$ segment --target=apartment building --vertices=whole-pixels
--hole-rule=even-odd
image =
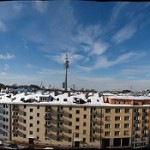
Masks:
[[[149,122],[150,118],[149,114],[150,108],[150,97],[117,96],[113,95],[106,96],[101,96],[97,93],[75,93],[71,92],[67,93],[59,93],[53,92],[51,93],[23,93],[9,96],[11,97],[6,100],[6,96],[1,96],[0,101],[0,110],[7,110],[8,121],[9,134],[7,136],[8,139],[15,142],[24,143],[54,146],[55,147],[77,147],[98,148],[102,148],[106,147],[110,148],[133,147],[140,147],[145,146],[149,144]],[[0,138],[5,138],[1,132]],[[6,116],[1,113],[1,117],[3,118]],[[4,126],[0,126],[0,131],[2,130]],[[8,107],[6,109],[6,102]]]

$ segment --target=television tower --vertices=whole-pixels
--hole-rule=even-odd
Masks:
[[[65,61],[64,61],[65,75],[65,91],[67,91],[67,69],[69,68],[69,64],[67,52],[66,54]]]

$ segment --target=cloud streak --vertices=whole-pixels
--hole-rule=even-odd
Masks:
[[[7,53],[6,55],[0,54],[0,59],[5,59],[3,60],[8,59],[12,59],[16,57],[14,56],[16,55]]]
[[[107,68],[123,63],[128,61],[132,59],[131,58],[139,55],[139,54],[131,52],[129,53],[127,53],[119,56],[116,60],[112,61],[110,61],[104,56],[100,56],[97,60],[93,66],[87,66],[89,67],[81,66],[77,66],[78,68],[84,71],[89,72],[93,70],[96,70],[102,68]]]
[[[118,44],[123,42],[129,39],[134,36],[134,35],[137,31],[136,27],[134,27],[134,26],[130,24],[131,25],[127,25],[125,26],[121,29],[113,36],[112,40],[117,43],[118,43]]]

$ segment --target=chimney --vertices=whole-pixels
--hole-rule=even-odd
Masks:
[[[68,97],[70,97],[71,93],[70,95],[70,90],[68,93]]]
[[[57,96],[58,94],[58,92],[56,91],[54,91],[54,96]]]

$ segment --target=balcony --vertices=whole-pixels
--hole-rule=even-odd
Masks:
[[[102,118],[103,116],[104,115],[100,113],[102,112],[97,111],[96,116],[98,118]]]
[[[45,116],[45,120],[51,120],[51,116]]]
[[[59,110],[57,110],[57,114],[59,114],[65,112],[61,109]]]
[[[63,116],[68,118],[70,114],[70,112],[64,111],[63,114]]]
[[[52,108],[45,108],[45,112],[50,113],[52,110]]]
[[[94,138],[99,141],[101,138],[101,136],[97,134],[92,134],[92,136],[90,137]]]
[[[62,131],[66,133],[69,133],[70,129],[69,129],[65,126],[63,124],[62,129]]]
[[[12,118],[14,119],[18,119],[20,117],[17,115],[13,115]]]
[[[13,133],[18,134],[19,131],[17,131],[19,130],[14,128],[12,131]]]
[[[134,126],[134,130],[137,130],[135,131],[140,130],[140,128],[136,126],[135,128]]]
[[[13,122],[12,125],[14,126],[18,126],[19,124],[19,122]]]
[[[12,111],[17,111],[18,112],[19,111],[19,107],[14,107],[13,106]]]
[[[137,116],[137,115],[140,116],[140,113],[138,112],[133,112],[133,114]]]
[[[149,114],[147,112],[143,112],[143,116],[144,114],[145,116]]]
[[[137,120],[134,120],[134,122],[139,123],[141,121]]]
[[[45,124],[45,128],[51,128],[51,124]]]

